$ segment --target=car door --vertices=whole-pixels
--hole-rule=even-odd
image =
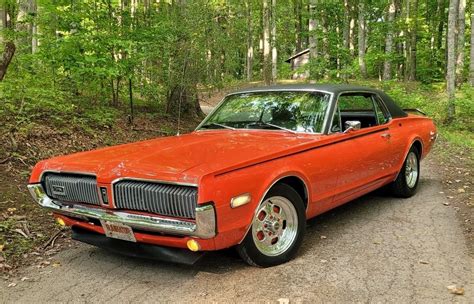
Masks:
[[[369,191],[376,185],[385,181],[391,171],[392,162],[388,161],[387,155],[392,147],[390,125],[390,116],[387,110],[374,93],[369,92],[341,93],[337,100],[334,123],[330,130],[336,135],[340,137],[338,145],[340,149],[345,150],[344,159],[338,169],[337,194],[334,201],[342,201],[346,198],[356,196],[362,192]],[[361,128],[357,130],[349,130],[345,127],[348,121],[357,121],[361,123]]]

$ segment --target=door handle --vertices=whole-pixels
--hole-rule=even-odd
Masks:
[[[381,137],[386,139],[390,139],[391,138],[391,134],[389,133],[384,133],[380,135],[382,136]]]

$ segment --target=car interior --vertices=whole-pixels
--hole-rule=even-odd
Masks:
[[[345,93],[340,95],[337,101],[337,108],[334,117],[331,130],[333,133],[346,131],[346,121],[359,121],[361,128],[367,128],[383,124],[389,121],[389,116],[388,112],[383,105],[379,97],[371,93]]]

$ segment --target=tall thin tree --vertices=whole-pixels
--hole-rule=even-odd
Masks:
[[[383,80],[387,80],[391,79],[391,68],[393,43],[394,22],[396,11],[396,0],[391,0],[388,7],[387,17],[388,27],[387,34],[385,40],[385,56],[383,74]]]
[[[253,60],[254,54],[253,39],[253,35],[252,12],[252,2],[248,0],[246,0],[245,3],[246,8],[247,26],[247,52],[246,71],[247,81],[252,81],[253,73]]]
[[[358,57],[359,67],[360,73],[363,78],[367,78],[367,70],[365,57],[366,53],[366,32],[367,34],[365,15],[365,2],[363,1],[359,1],[358,10]]]
[[[465,31],[465,18],[466,0],[459,0],[458,14],[457,27],[458,25],[457,38],[457,49],[456,72],[456,81],[459,86],[464,80],[464,76],[463,74],[464,68],[464,63]]]
[[[271,3],[271,37],[272,59],[272,82],[276,82],[277,76],[277,50],[276,31],[276,22],[277,16],[276,9],[277,11],[276,4],[276,0],[272,0]]]
[[[471,26],[471,30],[470,49],[470,83],[474,88],[474,1],[471,1],[471,19],[470,17],[471,23],[470,21]]]
[[[456,72],[456,23],[458,11],[459,0],[450,0],[449,3],[448,26],[447,39],[447,69],[446,73],[447,93],[448,97],[447,118],[448,123],[454,121],[455,111],[455,96]]]
[[[271,82],[271,74],[272,70],[271,66],[270,47],[270,13],[269,0],[263,0],[263,11],[262,9],[263,17],[263,75],[264,83],[268,86]]]
[[[317,33],[318,21],[317,11],[318,12],[317,8],[318,2],[317,0],[310,0],[309,7],[309,18],[308,27],[309,33],[308,43],[309,41],[310,57],[312,59],[316,59],[318,54],[318,37]]]

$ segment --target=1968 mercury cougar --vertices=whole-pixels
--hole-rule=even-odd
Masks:
[[[420,172],[420,162],[430,150],[438,134],[432,120],[421,115],[410,114],[399,108],[389,96],[379,90],[345,85],[292,85],[249,89],[229,94],[191,134],[161,138],[58,157],[39,162],[33,170],[28,187],[35,200],[42,206],[51,209],[59,224],[72,226],[74,239],[128,255],[192,264],[205,252],[235,246],[241,257],[251,265],[266,267],[283,263],[294,257],[303,239],[306,220],[386,185],[397,197],[410,197],[416,193]]]

